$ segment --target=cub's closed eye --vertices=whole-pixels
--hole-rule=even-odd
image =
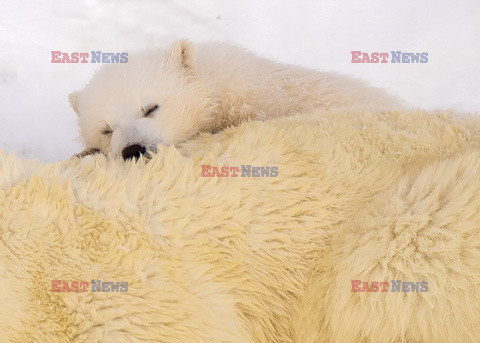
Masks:
[[[153,114],[159,107],[158,105],[153,105],[151,106],[150,106],[142,112],[144,112],[144,117],[147,117]]]
[[[104,135],[109,135],[113,133],[113,130],[109,127],[104,128],[101,132]]]

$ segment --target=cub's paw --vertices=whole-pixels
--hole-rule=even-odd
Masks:
[[[102,152],[98,149],[92,148],[89,149],[86,149],[79,153],[74,155],[73,157],[83,158],[84,157],[90,155],[98,154]]]

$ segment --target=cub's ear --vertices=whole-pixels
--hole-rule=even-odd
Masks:
[[[195,52],[192,43],[187,40],[183,39],[181,40],[175,41],[172,45],[170,49],[170,57],[174,63],[185,69],[192,70],[195,66]]]
[[[74,111],[74,112],[78,114],[78,93],[76,92],[72,92],[68,97],[69,102],[71,106]]]

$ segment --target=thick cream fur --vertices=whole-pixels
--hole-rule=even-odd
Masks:
[[[480,331],[480,122],[421,112],[387,112],[318,111],[300,116],[248,122],[216,134],[203,134],[177,146],[161,146],[149,162],[126,163],[100,155],[50,164],[41,164],[0,153],[0,338],[6,342],[342,342],[478,342]],[[129,281],[128,293],[51,293],[51,279]],[[424,293],[351,293],[351,279],[370,281],[398,279],[406,281],[427,281],[430,289]],[[278,177],[201,178],[202,164],[217,166],[278,166]]]

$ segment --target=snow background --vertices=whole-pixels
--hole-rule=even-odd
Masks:
[[[376,86],[384,88],[415,106],[430,109],[453,109],[463,112],[478,112],[480,108],[480,2],[476,0],[460,0],[455,2],[443,0],[364,1],[352,0],[255,0],[131,1],[95,0],[65,1],[61,0],[36,1],[1,0],[0,5],[0,149],[28,158],[34,157],[44,161],[62,160],[81,150],[77,132],[76,116],[69,106],[67,96],[73,90],[81,89],[100,65],[96,64],[51,64],[51,50],[66,52],[100,50],[104,52],[129,52],[142,48],[168,46],[176,38],[188,38],[194,42],[212,40],[229,42],[243,46],[263,56],[283,62],[297,64],[324,70],[332,70],[361,78]],[[429,62],[425,64],[352,64],[350,50],[389,52],[394,49],[409,52],[428,52]]]

